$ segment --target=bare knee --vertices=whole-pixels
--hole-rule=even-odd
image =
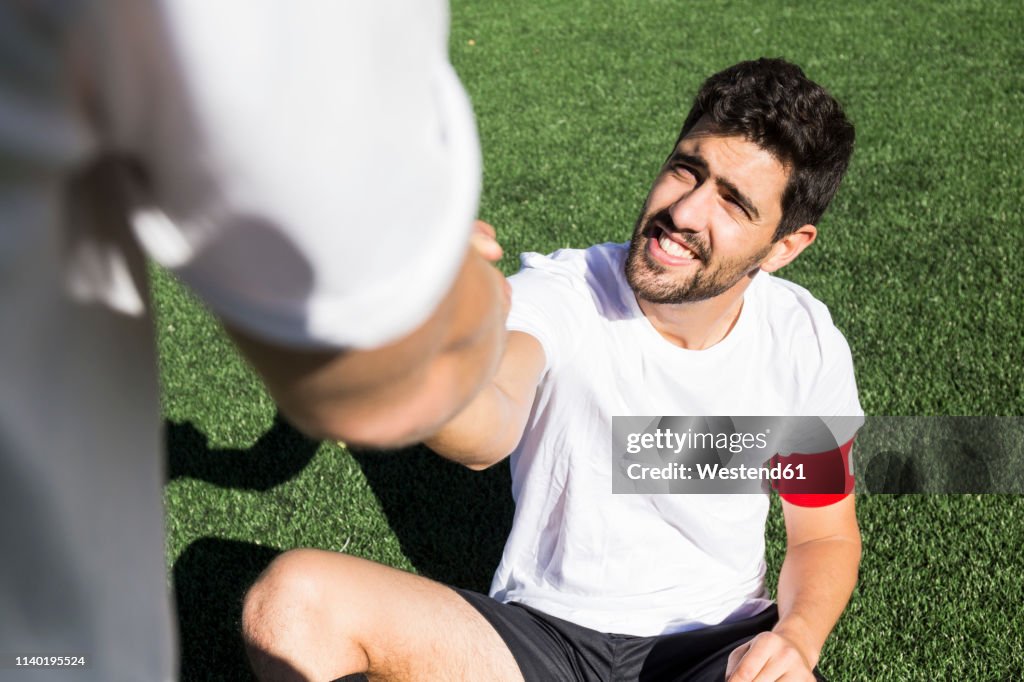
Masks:
[[[242,614],[242,631],[249,657],[255,671],[261,679],[308,679],[316,676],[332,653],[324,650],[323,636],[333,629],[327,622],[333,609],[340,605],[324,603],[325,587],[323,573],[319,567],[325,553],[315,550],[299,549],[286,552],[275,559],[254,583],[244,598]],[[342,633],[334,632],[335,646],[343,647]],[[358,657],[348,651],[349,663],[358,667]]]
[[[243,633],[247,639],[262,640],[272,634],[279,634],[305,619],[301,617],[315,603],[313,599],[316,591],[315,580],[303,568],[312,558],[308,550],[292,550],[281,555],[273,561],[250,588],[244,598],[242,617]]]

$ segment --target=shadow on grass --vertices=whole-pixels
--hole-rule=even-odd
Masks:
[[[475,472],[441,458],[423,446],[392,453],[353,451],[354,457],[359,463],[406,555],[420,574],[445,583],[486,593],[510,529],[514,510],[508,463],[504,462],[482,472]]]
[[[241,637],[240,621],[243,595],[261,572],[281,551],[244,542],[210,538],[204,538],[191,543],[174,564],[173,573],[177,606],[180,638],[181,680],[188,682],[203,680],[252,680]]]
[[[240,631],[241,603],[246,590],[281,551],[249,543],[204,537],[190,544],[174,564],[173,572],[180,637],[181,680],[188,682],[202,680],[253,680],[244,651]],[[305,468],[316,453],[320,444],[303,436],[278,414],[271,428],[249,449],[211,449],[206,436],[190,423],[165,422],[169,478],[190,477],[228,488],[264,491],[294,478]]]
[[[315,455],[319,447],[319,442],[306,438],[278,413],[271,428],[249,449],[210,449],[206,436],[190,423],[164,422],[170,481],[179,477],[190,477],[209,482],[222,487],[263,491],[285,482],[299,474]]]

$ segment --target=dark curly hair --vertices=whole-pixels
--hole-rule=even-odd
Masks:
[[[807,78],[799,67],[780,58],[763,58],[736,64],[708,78],[702,85],[687,116],[676,144],[705,116],[715,132],[730,135],[740,135],[769,152],[791,170],[782,199],[782,216],[774,237],[777,241],[806,223],[815,224],[821,218],[838,188],[853,152],[855,132],[840,105],[824,88]]]

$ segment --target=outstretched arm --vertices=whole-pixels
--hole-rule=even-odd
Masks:
[[[782,501],[787,533],[787,549],[780,575],[778,589],[779,621],[772,631],[763,633],[735,650],[728,661],[727,681],[734,682],[788,680],[813,680],[810,670],[816,665],[825,641],[848,602],[856,583],[861,550],[860,534],[856,518],[853,495],[849,495],[841,501],[825,507],[802,507]]]
[[[522,436],[545,365],[545,356],[541,344],[530,334],[514,331],[509,334],[504,354],[495,377],[472,401],[468,406],[426,443],[432,450],[445,457],[473,469],[484,469],[502,460],[515,448]]]

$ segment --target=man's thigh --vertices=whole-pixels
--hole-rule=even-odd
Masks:
[[[446,585],[377,563],[347,555],[319,550],[297,550],[278,557],[253,589],[264,591],[245,607],[253,622],[263,618],[294,621],[299,635],[285,634],[286,627],[266,629],[298,640],[293,647],[281,647],[313,658],[309,667],[330,680],[365,670],[370,680],[435,680],[442,681],[485,680],[521,682],[522,678],[514,658],[494,628],[464,599]]]

